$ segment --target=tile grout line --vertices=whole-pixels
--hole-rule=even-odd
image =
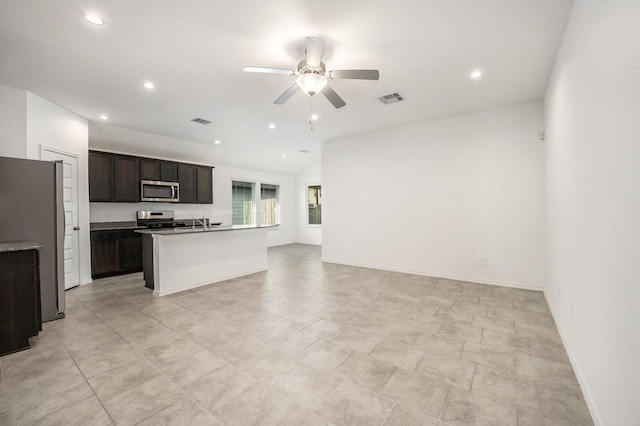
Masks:
[[[116,425],[115,421],[107,410],[104,406],[102,400],[98,396],[85,375],[78,365],[75,359],[69,351],[64,341],[55,328],[53,330],[63,346],[67,354],[74,364],[76,368],[82,377],[96,399],[113,424]],[[75,401],[70,404],[60,408],[60,409],[40,417],[40,419],[61,410],[62,409],[70,406],[77,402],[90,398],[92,396],[88,396],[88,397],[78,401]]]
[[[394,403],[389,411],[383,420],[380,424],[381,426],[385,424],[385,423],[388,419],[396,406],[398,405],[397,402],[394,401]]]
[[[190,401],[200,408],[205,412],[209,414],[215,419],[221,423],[223,423],[215,415],[203,407],[194,399],[180,386],[163,373],[164,372],[152,362],[144,356],[141,352],[137,352],[140,356],[154,368],[159,372],[159,374],[165,378],[169,381]],[[139,423],[148,419],[170,407],[178,403],[179,401],[173,403],[151,414],[137,423]],[[149,379],[144,382],[140,383],[132,388],[125,391],[124,393],[136,388],[142,385],[152,379]],[[228,365],[233,367],[234,366],[223,359],[226,364],[222,365]],[[185,355],[185,356],[177,359],[185,358],[189,355]],[[211,371],[214,371],[221,367],[221,366]],[[108,399],[110,399],[116,396],[115,395]],[[202,348],[206,350],[206,348]],[[192,382],[186,383],[188,384]]]
[[[108,324],[106,323],[104,319],[96,316],[102,323],[110,329],[128,345],[131,349],[134,352],[143,359],[155,369],[164,377],[177,387],[180,392],[189,400],[195,403],[199,407],[219,421],[218,418],[203,407],[189,395],[179,386],[162,372],[154,363],[149,360],[138,350],[130,343],[116,330]],[[115,425],[116,423],[111,416],[104,405],[102,400],[98,397],[93,388],[88,382],[88,380],[85,376],[85,379],[91,388],[95,395],[107,414]],[[177,401],[151,414],[137,423],[141,422],[176,404],[179,401]],[[142,310],[137,311],[155,320],[172,330],[175,330],[168,326]],[[201,348],[210,352],[208,349],[203,347],[196,342],[193,342],[189,337],[181,335],[183,337],[197,345]],[[142,385],[150,379],[149,379],[121,393],[125,393]],[[128,363],[124,363],[105,371],[105,373],[126,364]],[[106,400],[110,400],[118,395],[114,395]],[[95,315],[95,314],[88,306],[87,308]],[[84,378],[84,373],[78,368]],[[226,360],[222,360],[226,363],[230,365]],[[123,313],[121,315],[125,315],[128,313]],[[75,360],[72,356],[72,358],[75,364]],[[170,302],[175,304],[172,300]]]
[[[447,394],[444,399],[442,405],[440,409],[440,413],[436,419],[440,421],[444,413],[444,411],[448,401],[449,395],[451,391],[452,386],[450,384],[448,387]],[[475,371],[474,369],[474,373],[475,375]]]

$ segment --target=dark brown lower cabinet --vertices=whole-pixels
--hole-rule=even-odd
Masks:
[[[132,230],[128,229],[126,230],[119,230],[91,231],[91,254],[92,278],[99,278],[124,274],[142,271],[142,242],[141,235]]]
[[[123,273],[137,272],[142,271],[142,242],[141,235],[131,231],[129,232],[122,232],[119,241],[120,268]]]
[[[36,336],[42,328],[40,300],[39,263],[39,253],[37,249],[0,252],[0,356],[29,348],[29,337]]]
[[[91,231],[91,254],[92,276],[93,278],[97,278],[111,275],[114,271],[118,271],[119,267],[119,246],[117,237],[110,238],[109,235],[104,235],[99,231]],[[110,230],[108,234],[114,234]]]

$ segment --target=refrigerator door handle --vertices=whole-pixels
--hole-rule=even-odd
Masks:
[[[64,241],[66,229],[66,221],[63,197],[63,161],[55,161],[54,171],[55,175],[54,182],[55,182],[56,210],[56,219],[57,223],[56,238],[56,261],[57,265],[56,269],[57,299],[57,318],[64,318],[66,305],[65,300],[65,283],[64,260]]]

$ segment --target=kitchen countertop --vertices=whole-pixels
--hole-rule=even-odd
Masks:
[[[135,231],[143,234],[160,235],[178,235],[194,233],[214,232],[253,229],[262,229],[279,227],[281,225],[265,225],[261,226],[251,225],[222,225],[218,226],[213,226],[209,229],[204,229],[201,227],[196,227],[194,230],[190,227],[182,227],[166,229],[139,229]]]
[[[123,221],[121,222],[94,222],[90,223],[90,231],[107,230],[136,229],[147,229],[143,226],[137,226],[136,221]]]
[[[145,226],[138,226],[136,221],[121,221],[117,222],[94,222],[90,223],[90,231],[98,231],[121,230],[125,230],[129,229],[134,230],[143,230],[150,229]],[[177,227],[182,229],[187,228],[191,229],[192,223],[192,219],[175,219],[176,222],[184,223],[186,227]]]
[[[10,242],[0,243],[0,252],[20,251],[36,249],[40,249],[42,246],[41,244],[33,241],[20,241],[16,242]]]

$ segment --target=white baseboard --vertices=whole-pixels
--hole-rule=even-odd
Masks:
[[[246,272],[217,278],[213,280],[210,280],[194,283],[164,291],[153,290],[153,295],[159,297],[167,296],[168,295],[205,286],[232,279],[254,274],[261,272],[268,271],[268,268],[259,268]]]
[[[601,424],[595,405],[593,403],[582,375],[574,356],[562,330],[559,326],[556,314],[553,306],[549,301],[546,292],[543,292],[546,301],[553,318],[556,328],[557,329],[575,375],[578,382],[590,414],[595,426],[600,426]]]
[[[360,264],[322,258],[322,262],[358,267],[380,270],[395,272],[446,279],[498,286],[514,288],[537,291],[543,291],[543,287],[538,287],[524,284],[500,281],[481,279],[477,278],[442,274],[429,272],[408,270],[392,268],[384,268],[377,265]]]

